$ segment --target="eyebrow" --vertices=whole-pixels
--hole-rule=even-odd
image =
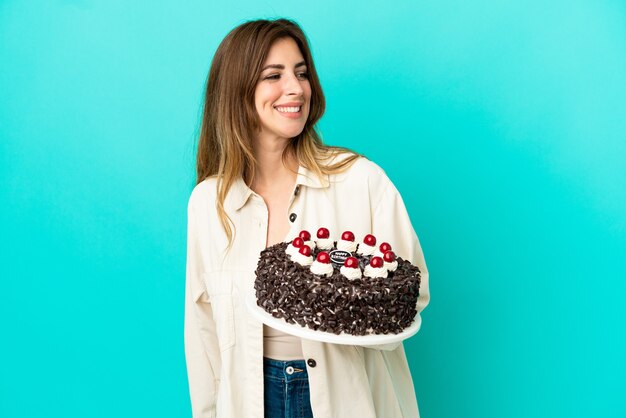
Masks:
[[[285,68],[285,66],[281,64],[270,64],[263,67],[261,71],[271,68],[284,70]],[[302,62],[297,63],[294,68],[303,67],[301,66],[306,66],[306,64],[304,61],[300,61]]]

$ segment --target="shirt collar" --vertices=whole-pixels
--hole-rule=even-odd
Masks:
[[[238,177],[234,182],[226,198],[225,206],[232,210],[237,211],[243,207],[247,202],[251,195],[257,194],[246,185],[242,177]],[[330,180],[328,175],[323,175],[322,179],[318,178],[315,174],[301,165],[300,164],[296,181],[296,187],[303,186],[314,188],[327,188],[330,184]]]

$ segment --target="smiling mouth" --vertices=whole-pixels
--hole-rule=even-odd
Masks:
[[[276,110],[283,113],[296,113],[300,112],[301,108],[301,106],[296,106],[298,107],[275,107]]]

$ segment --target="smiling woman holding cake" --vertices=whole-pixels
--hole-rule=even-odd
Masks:
[[[233,29],[218,47],[209,72],[197,158],[197,184],[189,198],[185,323],[185,347],[193,418],[224,417],[339,417],[343,418],[414,417],[419,416],[413,385],[402,342],[373,346],[331,344],[291,336],[254,320],[245,309],[244,297],[253,290],[259,254],[267,247],[292,241],[302,231],[325,227],[324,239],[339,241],[341,232],[350,230],[358,239],[372,235],[391,243],[396,255],[418,267],[422,275],[416,307],[418,313],[429,303],[428,273],[420,246],[399,193],[380,167],[367,159],[344,148],[323,145],[315,127],[325,110],[325,100],[306,38],[300,27],[292,21],[282,19],[249,21]]]

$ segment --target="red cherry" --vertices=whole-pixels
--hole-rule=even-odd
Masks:
[[[386,242],[382,242],[384,243],[381,243],[379,248],[381,253],[383,253],[383,254],[392,249],[390,244]]]
[[[304,245],[304,241],[302,238],[298,237],[297,237],[293,240],[292,244],[294,247],[299,248],[303,246]]]
[[[330,263],[330,257],[328,253],[324,251],[323,251],[318,254],[316,259],[317,259],[318,262],[326,264]]]
[[[311,249],[308,245],[304,245],[300,247],[299,252],[301,254],[308,257],[309,256],[311,255]]]
[[[330,236],[329,230],[326,228],[322,228],[319,228],[317,232],[317,238],[322,239],[328,239]]]
[[[367,234],[364,238],[363,241],[366,245],[370,246],[374,246],[376,243],[376,238],[372,235],[371,234]]]
[[[384,261],[389,263],[395,261],[396,257],[395,253],[392,251],[388,251],[384,253],[383,257]]]
[[[377,257],[372,257],[369,264],[374,268],[379,268],[383,266],[384,265],[383,260],[381,257],[375,256]]]
[[[349,268],[357,268],[358,266],[358,262],[357,258],[353,257],[347,257],[343,265]]]
[[[299,237],[303,239],[305,241],[309,241],[311,240],[311,236],[309,232],[305,230],[303,230],[299,233]]]
[[[355,239],[354,234],[350,231],[346,231],[342,233],[341,239],[347,241],[352,241],[352,243]]]

